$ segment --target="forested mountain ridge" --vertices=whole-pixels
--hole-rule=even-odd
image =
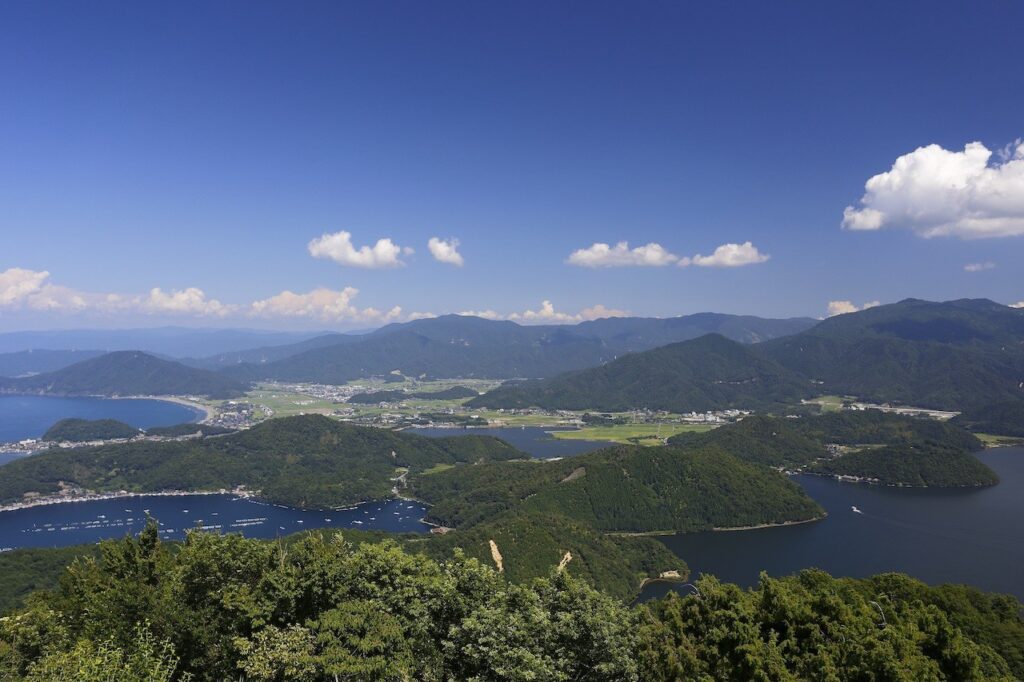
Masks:
[[[812,394],[812,384],[779,364],[763,353],[758,346],[741,344],[717,334],[710,334],[696,339],[624,356],[605,365],[534,382],[510,383],[470,401],[467,405],[494,408],[519,408],[537,406],[552,409],[591,409],[619,411],[641,408],[679,412],[718,410],[736,406],[751,407],[768,407],[793,402]]]
[[[224,369],[234,376],[249,379],[271,379],[336,383],[398,371],[408,376],[439,378],[468,377],[503,378],[552,376],[561,372],[599,365],[625,353],[650,349],[665,344],[694,338],[715,331],[744,342],[754,342],[801,331],[815,322],[805,318],[780,320],[706,313],[673,318],[612,318],[571,325],[546,325],[526,326],[507,321],[495,321],[469,316],[453,315],[389,325],[368,334],[344,339],[342,343],[311,349],[295,345],[292,355],[261,364],[243,363]],[[227,364],[216,359],[217,367]]]
[[[139,351],[118,351],[82,361],[52,372],[16,379],[0,379],[0,392],[33,394],[128,396],[151,395],[204,395],[214,398],[231,398],[243,395],[247,387],[244,383],[218,373],[185,366],[179,363],[161,359]]]
[[[791,403],[805,396],[828,394],[852,395],[865,400],[908,404],[939,409],[962,410],[1002,401],[1024,400],[1024,311],[982,300],[939,303],[909,300],[827,319],[809,330],[750,346],[729,347],[727,338],[707,336],[715,341],[679,343],[623,357],[608,364],[531,383],[508,384],[470,402],[474,405],[499,408],[536,406],[554,409],[665,409],[682,412],[725,408],[761,408],[773,404]],[[743,386],[742,367],[748,367],[750,385]],[[756,376],[768,374],[765,380],[754,381]],[[722,361],[732,357],[732,366]]]

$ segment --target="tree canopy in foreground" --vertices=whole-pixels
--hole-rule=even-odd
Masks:
[[[154,523],[137,538],[103,542],[98,555],[80,558],[66,570],[56,590],[34,594],[24,608],[0,620],[0,677],[13,681],[62,680],[118,682],[189,680],[293,681],[350,680],[668,681],[673,680],[1009,680],[1024,672],[1024,626],[1016,600],[957,587],[931,588],[904,576],[886,575],[867,580],[840,580],[814,570],[778,580],[762,576],[759,587],[747,591],[706,576],[696,582],[692,594],[631,608],[572,577],[572,565],[552,568],[549,577],[515,585],[487,565],[458,553],[442,562],[405,552],[392,542],[353,544],[338,536],[312,532],[290,542],[267,542],[195,531],[175,550],[161,543]]]

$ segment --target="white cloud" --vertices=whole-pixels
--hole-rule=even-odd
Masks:
[[[0,273],[0,306],[14,306],[22,304],[31,296],[38,293],[43,287],[45,282],[49,277],[49,271],[35,271],[19,268],[11,268]]]
[[[727,268],[744,266],[766,262],[771,256],[762,253],[749,241],[741,244],[731,243],[724,244],[716,248],[714,252],[708,256],[696,255],[691,258],[682,258],[678,263],[680,267],[686,267],[692,265],[703,267]]]
[[[403,249],[387,238],[379,239],[374,246],[364,246],[357,248],[352,244],[351,233],[343,230],[336,233],[325,234],[309,242],[308,247],[309,252],[313,257],[330,259],[342,265],[372,269],[398,267],[405,264],[398,256],[412,254],[413,250],[407,247]]]
[[[990,270],[996,268],[996,263],[989,261],[984,261],[986,262],[970,263],[965,265],[963,269],[967,272],[978,272]]]
[[[223,316],[231,312],[231,308],[214,299],[208,299],[203,291],[199,288],[191,287],[181,290],[174,290],[168,293],[158,287],[150,290],[149,295],[139,301],[139,307],[149,312],[200,315],[210,315]]]
[[[347,287],[340,291],[323,288],[318,288],[306,293],[297,293],[285,291],[269,298],[253,302],[250,307],[251,314],[260,317],[294,317],[311,318],[327,321],[338,321],[345,320],[375,322],[389,322],[401,316],[401,309],[398,305],[385,313],[371,307],[360,309],[353,304],[353,299],[359,294],[358,289]]]
[[[414,312],[409,314],[406,318],[407,321],[412,321],[422,319],[430,319],[438,317],[435,313],[429,312]]]
[[[1021,301],[1010,305],[1009,307],[1016,308],[1024,308],[1024,301]]]
[[[629,266],[656,267],[665,266],[677,261],[678,257],[665,249],[659,244],[651,242],[645,245],[630,249],[627,241],[620,241],[613,247],[606,243],[594,243],[590,247],[573,251],[565,262],[569,264],[590,268],[607,267],[625,267]]]
[[[866,191],[858,207],[849,206],[845,209],[842,224],[845,229],[871,231],[886,228],[910,229],[921,237],[950,236],[973,238],[1016,236],[1024,235],[1024,141],[1019,139],[996,154],[999,160],[992,162],[992,152],[979,142],[968,143],[962,151],[949,151],[934,143],[899,157],[889,171],[870,177],[865,186]]]
[[[521,313],[513,313],[507,316],[507,319],[527,323],[538,323],[571,324],[583,321],[607,317],[621,317],[629,314],[625,311],[611,309],[599,304],[582,310],[578,313],[574,314],[556,311],[553,304],[548,300],[543,300],[539,310],[527,310]]]
[[[865,303],[860,307],[848,300],[838,300],[836,301],[829,301],[827,306],[828,310],[827,317],[856,312],[881,305],[879,301],[872,301]]]
[[[428,247],[431,254],[437,261],[454,265],[460,267],[464,264],[463,256],[456,250],[460,244],[459,240],[454,238],[443,240],[437,237],[431,237],[428,242]]]
[[[505,319],[505,317],[493,310],[487,309],[489,310],[477,311],[468,310],[457,313],[462,316],[467,316],[478,317],[491,320],[500,320]]]

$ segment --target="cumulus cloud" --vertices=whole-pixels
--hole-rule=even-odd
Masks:
[[[543,323],[566,324],[577,323],[583,321],[609,317],[621,317],[629,314],[625,311],[608,308],[600,304],[582,310],[578,313],[574,314],[557,311],[551,301],[545,299],[538,310],[527,310],[521,313],[513,313],[507,316],[507,319],[527,323]]]
[[[430,319],[438,317],[435,313],[429,312],[414,312],[409,314],[406,318],[407,321],[412,321],[420,319]]]
[[[968,272],[980,272],[990,270],[996,268],[996,263],[989,261],[984,261],[986,262],[970,263],[965,265],[964,270]]]
[[[696,255],[691,258],[680,259],[679,266],[684,267],[691,266],[724,268],[739,267],[766,262],[771,256],[762,253],[749,241],[740,244],[732,243],[724,244],[716,248],[712,254],[707,256]]]
[[[827,316],[830,317],[838,315],[856,312],[881,305],[879,301],[872,301],[864,303],[861,307],[848,300],[838,300],[836,301],[829,301],[827,307],[828,311]]]
[[[41,290],[50,273],[46,271],[35,271],[19,268],[10,268],[0,273],[0,306],[13,306],[21,304],[32,295],[37,293]]]
[[[368,322],[389,322],[401,316],[401,307],[395,306],[386,313],[371,307],[360,309],[352,303],[359,292],[357,288],[347,287],[340,291],[323,288],[318,288],[306,293],[297,293],[285,291],[266,299],[256,301],[251,304],[251,314],[262,317],[296,317],[311,318],[326,321],[340,321],[344,320]]]
[[[871,177],[867,182],[859,207],[849,206],[844,210],[842,225],[847,230],[870,231],[886,228],[909,229],[922,237],[951,236],[966,238],[1004,237],[1024,235],[1024,141],[1019,139],[996,154],[997,159],[993,161],[993,153],[980,142],[971,142],[961,151],[947,150],[936,144],[921,147],[896,159],[890,170]]]
[[[467,316],[478,317],[491,320],[501,320],[507,318],[496,311],[488,309],[479,311],[468,310],[457,313],[462,316]]]
[[[457,250],[460,243],[458,239],[452,238],[447,240],[443,240],[437,237],[431,237],[428,242],[428,247],[431,254],[437,261],[450,264],[460,267],[464,264],[463,256]]]
[[[223,316],[231,312],[231,308],[214,299],[208,299],[202,290],[194,287],[166,292],[158,287],[150,290],[149,295],[140,301],[140,307],[148,311],[156,313],[166,313]]]
[[[572,265],[594,268],[605,267],[626,267],[630,266],[645,267],[660,267],[678,261],[678,257],[665,249],[659,244],[653,242],[630,249],[627,241],[620,241],[613,247],[606,243],[595,243],[584,249],[579,249],[571,253],[566,262]]]
[[[398,257],[403,254],[408,255],[413,253],[412,249],[399,247],[388,238],[379,239],[375,245],[356,248],[352,242],[352,235],[347,230],[325,234],[309,242],[308,247],[309,253],[316,258],[327,258],[341,265],[373,269],[398,267],[406,264]]]
[[[1021,301],[1010,305],[1009,307],[1016,308],[1024,308],[1024,301]]]
[[[591,268],[608,267],[658,267],[675,263],[681,267],[687,267],[693,265],[701,267],[737,267],[766,262],[771,256],[763,254],[749,241],[740,244],[730,243],[719,245],[711,255],[706,256],[698,254],[691,257],[680,257],[670,252],[659,244],[653,243],[630,249],[627,241],[621,241],[613,247],[604,243],[596,243],[587,248],[574,251],[566,261],[568,264]]]

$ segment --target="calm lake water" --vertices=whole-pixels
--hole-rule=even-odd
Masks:
[[[964,583],[990,591],[1013,594],[1024,601],[1024,448],[1000,448],[981,453],[979,458],[999,473],[1001,484],[990,488],[965,490],[905,489],[846,483],[816,476],[800,476],[796,479],[830,514],[824,521],[801,525],[745,531],[685,534],[662,538],[666,545],[689,564],[693,577],[704,572],[744,586],[755,585],[762,569],[772,576],[787,575],[809,567],[817,567],[838,576],[863,577],[886,571],[903,572],[929,583]],[[661,596],[671,589],[689,589],[658,582],[645,588],[641,600]],[[854,513],[850,506],[857,506],[863,513]]]
[[[309,529],[326,527],[397,532],[426,532],[430,527],[419,521],[426,515],[426,507],[418,503],[396,500],[365,503],[349,509],[337,511],[306,511],[238,498],[231,495],[196,495],[192,496],[148,496],[48,505],[0,513],[0,548],[5,550],[26,547],[55,547],[82,544],[142,531],[146,521],[146,511],[160,522],[161,536],[168,539],[182,539],[187,530],[199,526],[211,531],[236,532],[255,538],[272,538]]]
[[[114,399],[87,397],[24,396],[0,395],[0,443],[40,437],[48,428],[61,419],[74,417],[86,419],[115,419],[140,428],[171,425],[198,420],[202,415],[198,410],[173,402],[150,399]]]
[[[605,447],[609,447],[612,443],[600,441],[565,440],[553,438],[548,431],[567,430],[573,429],[542,428],[538,427],[512,428],[418,428],[406,429],[405,432],[431,437],[445,437],[461,435],[488,435],[500,438],[536,458],[570,457]]]

